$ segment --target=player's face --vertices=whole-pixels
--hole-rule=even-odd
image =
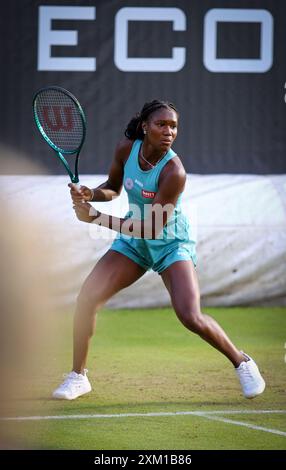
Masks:
[[[175,139],[177,135],[178,117],[176,112],[172,110],[162,108],[152,114],[144,125],[143,127],[146,131],[146,136],[150,144],[154,146],[158,150],[166,152],[171,146]]]

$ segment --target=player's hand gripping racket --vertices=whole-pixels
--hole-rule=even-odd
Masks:
[[[33,108],[34,116],[38,129],[45,140],[56,153],[69,175],[72,183],[76,184],[79,188],[78,164],[80,151],[83,145],[86,133],[86,121],[84,113],[79,102],[69,91],[57,86],[50,86],[40,89],[35,95],[33,101]],[[65,156],[73,155],[75,157],[74,172],[72,172]]]

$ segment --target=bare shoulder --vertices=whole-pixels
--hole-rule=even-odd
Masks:
[[[123,139],[119,141],[116,147],[115,152],[115,158],[122,163],[122,162],[125,163],[125,162],[129,156],[130,153],[133,145],[134,141],[131,140],[125,137]]]
[[[170,160],[169,161],[165,166],[162,171],[160,175],[159,181],[159,185],[163,183],[169,184],[170,183],[177,185],[183,188],[185,184],[186,180],[186,172],[181,160],[178,156],[176,156]]]

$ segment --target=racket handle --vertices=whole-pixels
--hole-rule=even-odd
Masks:
[[[80,189],[81,187],[80,183],[79,182],[77,183],[73,183],[76,188]],[[84,199],[80,202],[84,202],[83,203],[85,202]]]

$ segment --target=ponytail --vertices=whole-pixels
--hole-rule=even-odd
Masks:
[[[143,130],[142,127],[142,121],[140,113],[137,113],[130,121],[128,124],[124,134],[127,138],[131,140],[135,140],[138,139],[143,140],[144,136]]]

